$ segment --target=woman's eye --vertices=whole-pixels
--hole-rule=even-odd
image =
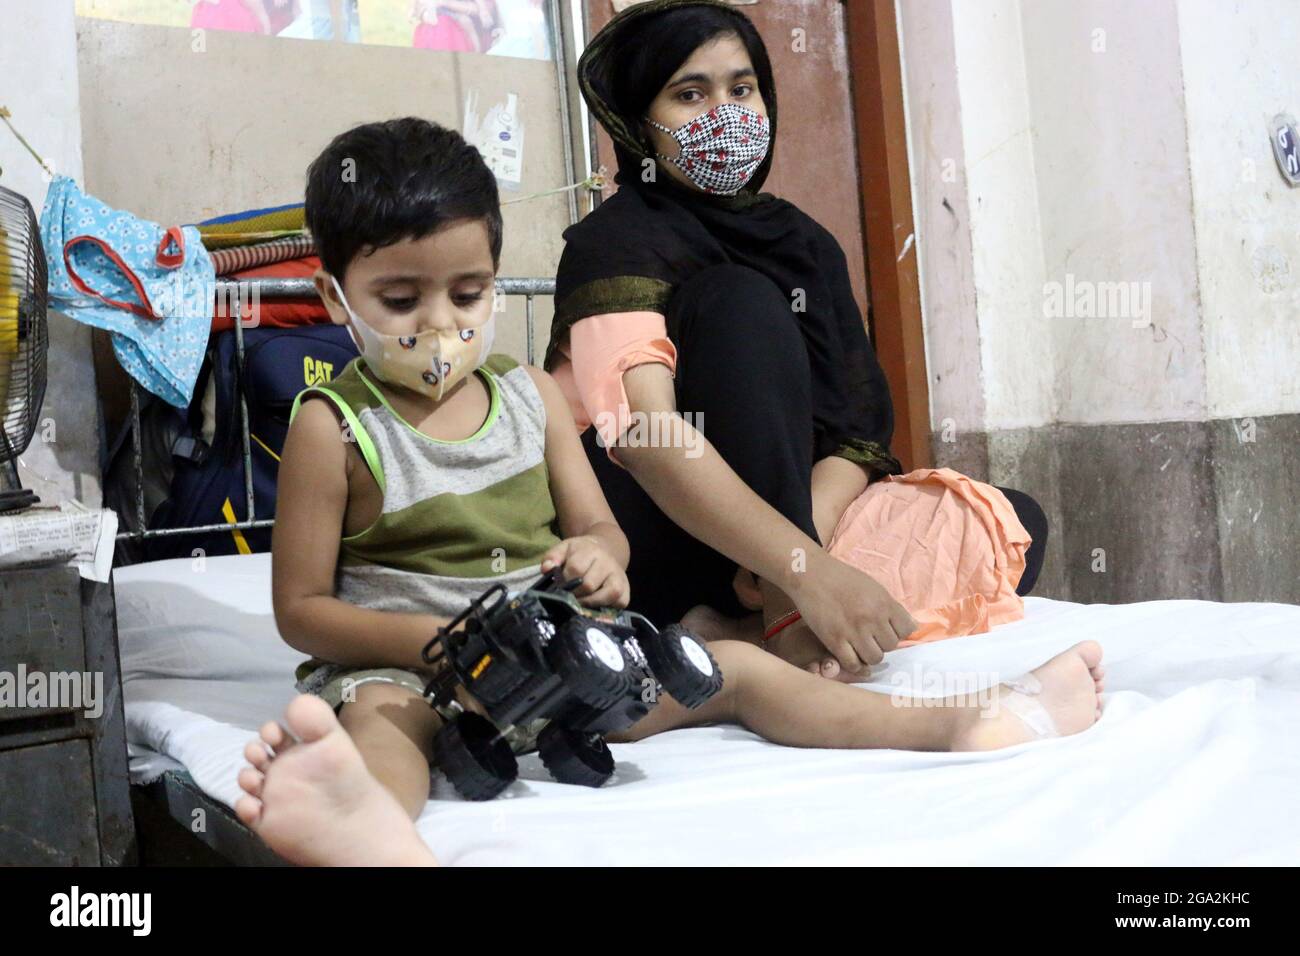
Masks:
[[[733,89],[732,94],[734,97],[743,98],[749,95],[753,90],[752,86],[742,84],[734,89]]]
[[[702,98],[702,93],[697,90],[687,90],[679,94],[679,99],[683,102],[697,102],[699,98]]]
[[[384,306],[389,310],[395,312],[408,312],[414,309],[419,301],[415,297],[393,298],[383,297],[381,300]]]

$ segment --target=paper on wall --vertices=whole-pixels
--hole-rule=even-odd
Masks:
[[[83,578],[99,582],[108,582],[111,570],[118,524],[117,514],[109,509],[91,509],[74,500],[62,502],[55,506],[37,506],[12,515],[0,515],[0,570],[63,563],[74,563]]]
[[[494,104],[480,119],[478,111],[478,92],[470,89],[466,95],[462,134],[468,142],[476,147],[495,176],[501,188],[516,191],[522,187],[522,168],[524,141],[524,124],[518,113],[518,96],[513,93],[508,94],[505,102]]]

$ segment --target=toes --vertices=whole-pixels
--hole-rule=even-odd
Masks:
[[[1082,642],[1074,646],[1071,650],[1080,656],[1090,671],[1100,665],[1103,657],[1103,648],[1098,642],[1089,640]]]
[[[260,771],[251,767],[243,767],[237,777],[238,784],[247,794],[253,797],[260,797],[265,780],[265,775]]]
[[[246,746],[244,752],[245,759],[255,768],[260,771],[264,771],[271,761],[271,757],[264,744],[259,738],[249,742]]]
[[[340,727],[333,710],[326,702],[312,695],[299,695],[288,706],[285,713],[285,719],[289,729],[303,742],[319,740]]]
[[[269,721],[260,728],[259,734],[262,740],[277,754],[286,749],[290,741],[284,728],[279,724],[273,721]]]
[[[234,807],[236,814],[243,824],[255,830],[260,820],[263,806],[261,801],[254,797],[245,795],[239,798],[235,803]]]
[[[840,675],[841,669],[838,661],[833,658],[829,658],[822,661],[820,672],[822,676],[831,679],[837,679]]]

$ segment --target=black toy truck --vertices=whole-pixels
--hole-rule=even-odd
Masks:
[[[436,734],[433,746],[436,764],[466,799],[485,800],[499,795],[517,776],[517,761],[501,730],[545,718],[550,720],[536,740],[541,760],[557,782],[599,787],[614,773],[614,762],[603,735],[626,729],[646,715],[664,690],[685,707],[696,708],[722,688],[722,675],[704,643],[679,624],[657,630],[649,620],[633,611],[585,608],[572,593],[582,579],[560,582],[558,569],[544,575],[528,589],[510,596],[503,585],[492,585],[423,648],[423,659],[437,672],[424,691],[431,704],[450,716]],[[454,694],[461,684],[481,703],[491,719],[462,709]]]

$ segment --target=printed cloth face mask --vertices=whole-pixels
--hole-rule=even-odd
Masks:
[[[349,304],[337,279],[330,276],[336,291],[361,340],[358,345],[368,367],[385,383],[414,391],[440,401],[450,388],[485,362],[493,345],[495,314],[491,315],[481,327],[453,331],[429,330],[412,335],[398,336],[379,333],[358,317]]]
[[[681,148],[680,156],[673,158],[658,153],[659,158],[678,166],[690,181],[705,192],[728,195],[738,192],[752,177],[766,157],[770,147],[770,125],[766,118],[751,108],[727,102],[696,117],[674,131],[647,118],[646,122],[671,136]]]

